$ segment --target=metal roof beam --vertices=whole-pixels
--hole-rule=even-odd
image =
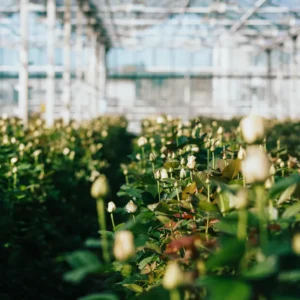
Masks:
[[[191,14],[206,14],[210,13],[214,11],[211,7],[207,6],[199,7],[189,7],[185,10],[180,7],[171,7],[171,8],[139,5],[116,5],[110,8],[106,7],[100,7],[99,12],[102,13],[110,13],[108,12],[116,13],[121,12],[130,13],[161,14],[180,14],[184,12]],[[284,6],[268,6],[257,9],[256,13],[269,14],[294,13],[300,13],[300,6],[291,8]],[[18,4],[13,6],[0,6],[0,13],[17,13],[20,9]],[[236,5],[227,5],[224,10],[221,11],[221,13],[231,12],[235,12],[240,14],[245,13],[241,8]],[[43,5],[30,4],[29,10],[33,12],[46,12],[45,6]],[[56,12],[64,12],[65,9],[63,5],[56,8]],[[71,7],[71,12],[77,12],[79,7],[77,5]],[[86,12],[90,11],[90,7],[83,7],[82,10]]]
[[[257,0],[252,7],[243,14],[238,22],[235,22],[230,29],[230,33],[234,33],[238,31],[242,26],[246,24],[250,17],[254,15],[258,10],[267,0]]]

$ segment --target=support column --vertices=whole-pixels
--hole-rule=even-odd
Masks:
[[[20,118],[22,119],[25,127],[27,127],[28,123],[28,80],[29,82],[28,61],[29,57],[28,52],[28,20],[29,14],[28,10],[29,2],[28,0],[20,0],[20,33],[21,37],[20,58],[19,81],[19,101],[18,105]]]
[[[97,37],[96,35],[93,31],[91,34],[91,64],[89,69],[90,77],[90,86],[92,93],[92,98],[91,96],[92,104],[91,106],[92,110],[92,116],[96,118],[97,112],[97,104],[98,100],[97,83],[98,85],[97,78],[97,72],[98,74],[97,65]]]
[[[101,110],[97,112],[105,113],[104,112],[104,110],[106,106],[106,92],[107,84],[106,65],[106,54],[105,45],[101,43],[99,45],[99,90],[99,94],[100,104]]]
[[[71,58],[71,0],[64,0],[65,5],[64,18],[64,51],[63,55],[64,59],[63,84],[63,119],[66,124],[70,123],[71,113]]]
[[[47,70],[47,87],[46,92],[45,115],[46,123],[47,127],[53,126],[54,120],[54,112],[55,90],[55,33],[56,25],[55,27],[56,21],[56,4],[55,0],[47,0],[47,23],[48,27],[47,44],[47,65],[48,63]]]
[[[292,92],[291,94],[289,106],[290,110],[290,116],[291,118],[295,118],[299,117],[299,106],[297,105],[298,101],[298,85],[297,87],[298,79],[298,61],[297,57],[298,51],[298,43],[297,45],[298,40],[298,36],[293,36],[292,39],[292,56],[291,60],[292,64],[291,66],[292,82]]]
[[[83,76],[83,67],[84,63],[83,54],[84,54],[83,49],[83,27],[82,25],[83,21],[83,17],[82,13],[80,9],[78,9],[76,17],[76,21],[77,25],[76,30],[76,77],[78,86],[81,82],[82,84]],[[81,122],[82,116],[81,107],[82,105],[81,100],[82,102],[82,97],[80,97],[81,89],[80,85],[79,88],[78,94],[74,95],[76,100],[76,119]]]
[[[279,48],[280,53],[279,56],[279,62],[277,71],[278,91],[278,95],[276,103],[277,117],[278,118],[282,117],[283,112],[284,110],[284,106],[286,102],[285,96],[286,98],[286,92],[284,88],[284,44],[281,44]]]
[[[266,51],[267,59],[267,87],[266,98],[265,102],[267,108],[266,109],[268,115],[270,115],[272,108],[271,109],[273,99],[272,84],[272,51],[271,49],[267,49]]]
[[[187,53],[189,54],[188,61],[189,61],[185,75],[184,97],[184,100],[185,106],[186,104],[188,108],[187,113],[187,120],[190,120],[191,106],[191,77],[192,59],[192,52],[191,51]]]

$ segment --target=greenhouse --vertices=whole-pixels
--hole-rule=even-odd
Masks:
[[[300,294],[300,0],[0,0],[0,300],[121,300],[125,299],[198,300],[299,300]]]

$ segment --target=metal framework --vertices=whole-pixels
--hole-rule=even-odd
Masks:
[[[300,6],[295,6],[293,0],[257,0],[253,1],[241,0],[192,0],[45,0],[2,0],[0,6],[0,34],[5,31],[11,32],[19,38],[12,40],[9,36],[0,40],[0,47],[19,47],[19,112],[26,126],[28,118],[28,84],[29,72],[33,69],[29,64],[28,45],[47,46],[47,85],[45,118],[49,127],[53,124],[56,85],[55,78],[57,69],[62,70],[63,78],[62,110],[65,122],[69,122],[71,116],[70,108],[72,100],[72,74],[85,88],[91,99],[92,115],[96,115],[99,110],[99,101],[106,97],[106,68],[105,53],[110,47],[123,48],[153,48],[163,46],[170,48],[188,48],[194,52],[206,47],[214,49],[218,44],[217,56],[225,60],[229,53],[230,46],[226,45],[226,39],[221,39],[225,36],[236,37],[237,44],[249,44],[256,48],[256,54],[267,53],[267,70],[266,77],[270,79],[269,92],[271,99],[272,79],[272,52],[276,49],[286,51],[282,45],[287,42],[292,42],[291,57],[292,71],[289,75],[293,80],[293,92],[296,96],[298,59],[297,37],[300,33]],[[29,14],[40,16],[39,23],[46,27],[47,33],[38,40],[36,36],[29,36]],[[63,48],[63,67],[56,66],[55,52],[57,47]],[[72,51],[76,52],[76,71],[72,73]],[[230,76],[229,64],[225,64],[223,76]],[[12,21],[21,29],[17,33],[13,32]],[[58,26],[56,22],[60,22],[62,39],[57,36]],[[81,103],[77,101],[76,106],[78,118],[80,115]],[[13,20],[12,15],[20,13],[19,21]],[[226,90],[226,82],[221,81],[222,87]],[[190,97],[187,87],[186,98]],[[296,103],[291,103],[291,111]],[[6,65],[0,69],[10,68]]]

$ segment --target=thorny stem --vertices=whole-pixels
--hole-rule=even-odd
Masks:
[[[256,197],[256,204],[259,220],[260,243],[261,247],[265,249],[268,242],[267,239],[267,222],[265,214],[265,200],[264,189],[263,185],[259,184],[258,183],[255,187]]]
[[[247,216],[247,211],[244,209],[243,209],[238,212],[238,225],[237,238],[241,240],[245,240],[247,236],[247,221],[248,223]]]
[[[110,214],[113,227],[114,232],[115,230],[115,225],[113,213]]]
[[[103,257],[105,263],[109,263],[110,258],[109,255],[108,244],[107,239],[106,228],[105,213],[105,209],[104,200],[101,198],[100,197],[97,201],[97,205],[98,219],[99,225],[102,232],[101,239],[102,239]]]
[[[180,295],[179,291],[175,288],[176,289],[172,289],[170,292],[170,300],[180,300]]]
[[[158,179],[157,181],[157,190],[159,199],[159,203],[161,201],[160,190],[160,184]]]

